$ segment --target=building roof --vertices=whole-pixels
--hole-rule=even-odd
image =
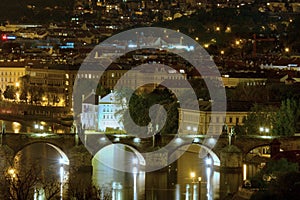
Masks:
[[[92,92],[85,97],[84,97],[83,102],[84,104],[88,104],[97,105],[98,104],[98,100],[99,96],[95,94],[95,93],[93,90]]]
[[[115,98],[116,94],[115,92],[112,92],[110,93],[99,100],[99,104],[116,103],[114,102],[116,102]]]

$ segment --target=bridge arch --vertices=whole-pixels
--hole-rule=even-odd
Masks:
[[[20,152],[27,147],[35,144],[45,144],[55,150],[60,156],[60,160],[58,162],[61,164],[66,165],[70,165],[70,161],[67,155],[61,148],[54,144],[49,142],[43,141],[33,141],[35,142],[31,142],[24,145],[16,151],[13,157],[14,160],[15,158],[19,152]]]
[[[179,156],[177,152],[184,151],[186,151],[189,147],[189,146],[193,145],[201,147],[200,148],[198,154],[199,158],[204,158],[208,156],[212,159],[212,164],[219,167],[220,165],[220,159],[216,153],[210,148],[200,143],[194,143],[190,144],[184,144],[180,146],[176,149],[180,151],[176,151],[170,155],[169,154],[169,159],[173,159],[175,155],[176,156]]]
[[[135,148],[134,147],[127,144],[119,143],[114,143],[107,145],[100,149],[94,156],[92,160],[96,159],[97,160],[103,164],[111,168],[116,169],[120,171],[129,171],[134,167],[139,167],[144,168],[146,165],[146,161],[143,155]]]

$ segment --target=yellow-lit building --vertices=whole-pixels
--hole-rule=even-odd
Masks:
[[[48,66],[44,65],[39,66],[26,66],[26,72],[29,76],[29,87],[35,87],[43,89],[42,105],[62,106],[71,107],[72,105],[72,96],[73,86],[77,73],[77,67],[72,68],[72,66],[62,65],[50,65]]]
[[[19,78],[25,75],[25,62],[0,62],[0,88],[2,92],[3,93],[6,89],[7,86],[12,86],[19,87]]]
[[[226,125],[228,134],[232,129],[232,128],[238,125],[243,125],[243,120],[247,117],[249,113],[250,105],[248,105],[243,102],[232,102],[228,103],[228,107],[226,112],[217,112],[219,111],[213,112],[211,110],[211,104],[214,102],[205,101],[201,101],[203,102],[199,102],[200,108],[198,111],[189,109],[185,109],[179,108],[179,122],[181,123],[179,132],[182,134],[187,134],[218,135],[222,132],[224,125]]]

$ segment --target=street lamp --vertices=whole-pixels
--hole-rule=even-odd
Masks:
[[[263,132],[265,130],[263,129],[265,128],[261,127],[259,128],[260,132]]]
[[[289,53],[290,49],[287,47],[284,49],[286,53]]]
[[[8,175],[9,173],[11,177],[14,178],[16,176],[15,171],[15,169],[11,168],[8,170]]]
[[[193,180],[192,183],[194,183],[195,173],[196,172],[192,172],[191,171],[190,176],[192,179]]]
[[[208,156],[206,159],[206,163],[208,166],[212,165],[212,158]]]
[[[261,136],[263,133],[268,134],[270,133],[270,129],[266,127],[260,127],[259,129]]]

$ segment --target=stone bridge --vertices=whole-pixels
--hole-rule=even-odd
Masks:
[[[175,161],[178,153],[183,152],[191,145],[197,145],[203,148],[207,154],[211,157],[215,166],[221,168],[241,168],[243,160],[250,151],[261,146],[269,146],[275,137],[267,136],[243,136],[232,138],[231,146],[229,143],[229,138],[224,136],[186,135],[167,135],[144,138],[139,138],[135,136],[120,134],[104,134],[88,133],[80,135],[72,134],[57,134],[33,133],[31,134],[10,134],[0,135],[0,156],[2,161],[0,168],[4,169],[3,157],[5,156],[11,161],[17,153],[27,146],[36,143],[45,143],[58,151],[61,156],[70,166],[78,168],[91,167],[93,155],[112,144],[121,144],[135,154],[139,160],[139,164],[152,167],[158,165],[166,166],[171,161]],[[285,151],[288,150],[296,150],[300,149],[300,137],[279,137],[278,139],[281,144],[280,148]]]

